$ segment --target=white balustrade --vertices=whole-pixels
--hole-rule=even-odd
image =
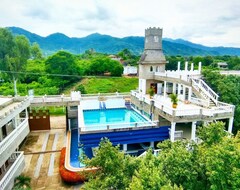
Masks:
[[[16,155],[14,156],[16,159],[0,181],[0,189],[3,190],[7,188],[11,187],[10,184],[11,182],[13,186],[14,181],[14,178],[18,176],[19,174],[20,176],[20,174],[24,168],[25,162],[24,164],[24,159],[23,152],[15,152],[17,153],[12,153]]]
[[[16,129],[15,129],[5,138],[0,142],[0,154],[1,154],[9,148],[12,144],[16,144],[16,140],[20,138],[18,137],[21,137],[24,132],[24,136],[26,136],[27,135],[29,131],[28,124],[28,120],[27,118],[22,121],[24,122],[22,122],[18,125]],[[18,146],[17,144],[16,146]]]

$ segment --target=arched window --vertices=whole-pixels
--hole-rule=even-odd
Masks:
[[[151,73],[153,71],[153,67],[151,65],[150,70]]]

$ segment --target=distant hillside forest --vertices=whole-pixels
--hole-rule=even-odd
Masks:
[[[9,27],[9,30],[15,35],[23,35],[27,37],[31,43],[37,42],[45,55],[49,55],[55,52],[60,50],[64,50],[70,52],[74,54],[79,54],[83,53],[87,50],[92,49],[97,52],[109,54],[116,54],[120,51],[124,49],[129,49],[132,53],[136,55],[140,55],[143,51],[144,47],[144,37],[136,36],[130,36],[122,38],[113,37],[108,35],[104,35],[96,33],[80,38],[71,38],[61,33],[57,33],[44,37],[38,35],[17,27]],[[240,56],[240,48],[224,47],[209,47],[198,44],[195,44],[188,41],[182,39],[178,39],[174,40],[169,38],[163,38],[163,50],[165,55],[196,56],[205,56],[210,55],[214,56],[221,55],[235,55]]]

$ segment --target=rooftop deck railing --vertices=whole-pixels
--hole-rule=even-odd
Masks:
[[[143,122],[132,122],[128,123],[114,124],[103,124],[99,125],[99,124],[94,125],[90,125],[82,127],[79,129],[83,132],[90,131],[97,131],[104,130],[108,131],[111,130],[124,129],[129,128],[146,127],[150,127],[157,126],[157,122],[155,121],[147,121]]]
[[[191,71],[180,70],[172,71],[168,70],[164,72],[155,72],[155,75],[158,76],[167,77],[179,79],[189,82],[189,78],[190,76],[193,77],[200,76],[200,74],[201,74],[199,70],[191,70],[193,71],[189,70]]]
[[[198,107],[190,108],[172,108],[172,107],[165,104],[164,102],[156,100],[157,99],[150,99],[149,96],[140,94],[136,91],[132,91],[131,94],[141,100],[148,104],[150,104],[150,101],[154,101],[154,103],[155,107],[156,107],[168,114],[172,116],[197,116],[201,115],[208,116],[213,116],[214,114],[223,113],[233,113],[234,111],[234,106],[232,105],[220,102],[219,102],[217,107],[209,108]],[[208,103],[203,101],[201,104],[206,104]]]

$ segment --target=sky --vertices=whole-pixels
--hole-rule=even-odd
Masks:
[[[46,36],[58,32],[63,33],[70,37],[83,37],[93,33],[105,34],[117,37],[134,36],[144,36],[145,29],[151,27],[158,27],[163,28],[163,37],[175,39],[181,38],[192,42],[210,46],[240,47],[240,0],[0,0],[0,27],[5,27],[14,26],[19,27],[42,36]]]

